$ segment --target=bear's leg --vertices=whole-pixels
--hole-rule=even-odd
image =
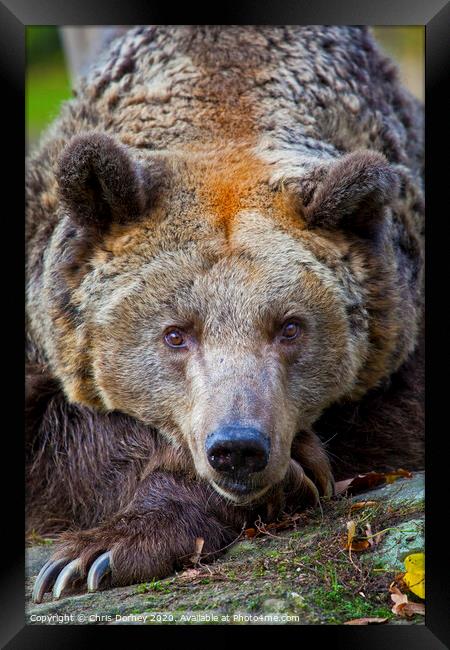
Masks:
[[[167,576],[194,555],[196,539],[201,537],[204,541],[202,553],[208,561],[212,560],[240,534],[246,513],[233,507],[233,515],[229,516],[230,507],[207,484],[190,480],[179,475],[159,471],[151,474],[142,481],[130,505],[104,523],[92,529],[63,533],[51,561],[44,566],[37,579],[33,593],[33,600],[40,603],[44,593],[52,588],[54,597],[59,598],[63,590],[75,580],[86,577],[89,590],[95,591],[104,575],[110,572],[112,585],[125,585]]]

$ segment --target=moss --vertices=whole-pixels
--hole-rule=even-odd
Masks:
[[[286,577],[288,572],[288,563],[286,562],[282,562],[277,565],[277,571],[280,576]]]
[[[291,539],[300,539],[304,536],[303,535],[301,531],[294,531],[294,532],[290,534]]]
[[[336,584],[331,590],[324,587],[317,587],[310,592],[309,597],[312,604],[319,610],[321,615],[327,623],[334,623],[341,624],[348,620],[365,617],[372,617],[393,618],[392,612],[388,606],[374,603],[366,599],[359,595],[355,595],[345,589],[342,585]]]
[[[260,598],[251,598],[246,603],[248,610],[253,611],[257,610],[260,606],[261,600]]]
[[[267,570],[265,566],[263,564],[259,564],[254,568],[252,572],[252,576],[256,578],[261,577],[262,577],[266,574]]]
[[[153,580],[148,583],[142,583],[138,585],[136,589],[136,593],[146,593],[151,591],[167,593],[171,593],[170,585],[173,583],[173,579],[168,580],[163,580],[165,581],[157,580]]]
[[[243,540],[231,547],[227,553],[226,557],[231,558],[243,556],[255,553],[255,545],[252,541],[248,540]]]
[[[275,559],[275,558],[279,558],[281,554],[280,551],[274,549],[270,550],[271,549],[267,550],[265,554],[269,557]]]

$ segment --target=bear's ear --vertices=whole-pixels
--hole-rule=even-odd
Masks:
[[[304,216],[309,228],[345,229],[363,237],[369,238],[377,232],[383,217],[385,204],[397,197],[400,185],[398,174],[383,155],[377,152],[361,150],[345,155],[331,166],[326,176],[316,190],[312,200],[304,210]]]
[[[87,133],[73,138],[65,148],[59,161],[57,176],[60,197],[74,220],[81,225],[89,225],[104,229],[112,223],[126,223],[138,218],[150,207],[161,179],[162,169],[160,164],[145,168],[130,157],[126,148],[109,135],[98,133]]]

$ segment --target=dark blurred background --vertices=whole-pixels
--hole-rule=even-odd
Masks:
[[[26,137],[28,150],[36,143],[41,132],[58,113],[61,102],[71,97],[71,82],[64,57],[61,34],[56,26],[37,26],[26,28],[27,63],[26,76]],[[424,26],[404,26],[373,27],[375,35],[383,50],[397,62],[403,82],[410,91],[420,99],[424,99]]]

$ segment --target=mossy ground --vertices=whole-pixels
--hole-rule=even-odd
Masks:
[[[47,597],[43,604],[28,608],[28,619],[33,614],[63,614],[84,612],[87,616],[104,615],[106,619],[85,622],[118,622],[115,615],[142,615],[146,623],[197,622],[209,622],[248,623],[341,624],[352,619],[364,617],[382,617],[395,624],[399,619],[392,613],[389,586],[398,572],[398,568],[386,566],[373,551],[380,547],[375,546],[363,553],[349,552],[345,547],[348,520],[355,521],[357,534],[362,533],[369,522],[373,533],[384,530],[385,540],[394,531],[410,530],[404,523],[423,516],[422,500],[395,500],[392,496],[360,509],[351,508],[356,499],[344,498],[322,502],[322,510],[308,510],[295,520],[292,528],[247,539],[243,537],[219,560],[212,564],[199,564],[166,579],[90,594],[77,593],[56,602]],[[169,615],[169,620],[156,620],[155,612]],[[415,616],[409,623],[423,623],[423,617]],[[395,495],[396,486],[392,485],[389,494]],[[412,594],[408,594],[409,600],[416,600]]]

